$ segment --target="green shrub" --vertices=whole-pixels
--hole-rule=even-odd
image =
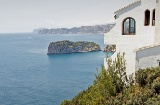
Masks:
[[[155,79],[152,85],[153,92],[157,94],[160,94],[160,77],[156,78],[158,79]]]
[[[138,70],[136,73],[136,77],[135,78],[137,83],[142,87],[146,85],[147,83],[147,75],[148,75],[146,71],[142,70]]]
[[[122,55],[118,52],[116,60],[108,59],[108,67],[107,71],[102,65],[102,70],[96,75],[96,79],[94,80],[92,85],[85,90],[81,92],[71,100],[66,100],[61,103],[61,105],[160,105],[160,67],[143,69],[139,70],[135,73],[135,81],[136,83],[133,82],[134,79],[132,77],[128,79],[127,75],[126,74],[126,69],[125,65],[124,54]]]

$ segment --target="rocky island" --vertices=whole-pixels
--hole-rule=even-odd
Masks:
[[[108,45],[104,48],[104,52],[115,52],[116,50],[116,45]]]
[[[101,51],[101,49],[99,45],[93,42],[82,41],[74,42],[66,40],[62,41],[52,42],[49,44],[48,50],[48,53],[46,54],[68,54],[73,53],[88,52],[97,51]]]

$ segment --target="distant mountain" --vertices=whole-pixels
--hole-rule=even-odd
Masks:
[[[32,32],[36,33],[41,34],[101,34],[109,32],[114,26],[116,24],[105,24],[107,25],[102,25],[88,26],[74,27],[69,29],[67,28],[53,28],[51,29],[43,28],[36,29]]]

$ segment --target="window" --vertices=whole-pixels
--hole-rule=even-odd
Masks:
[[[159,0],[156,0],[156,3],[159,3]]]
[[[157,60],[158,66],[160,66],[160,60]]]
[[[144,25],[147,26],[151,25],[150,24],[150,12],[151,11],[147,10],[145,12],[145,21]]]
[[[123,22],[123,35],[134,35],[136,30],[135,27],[135,20],[132,18],[126,18]]]
[[[152,21],[152,26],[155,26],[155,9],[153,10]]]

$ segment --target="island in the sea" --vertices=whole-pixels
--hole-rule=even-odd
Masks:
[[[82,41],[74,42],[67,40],[62,40],[64,41],[51,42],[48,47],[48,53],[46,54],[68,54],[75,53],[86,52],[101,51],[101,49],[99,45],[93,42]]]
[[[106,46],[103,51],[106,52],[115,52],[116,50],[116,45],[106,45]]]

